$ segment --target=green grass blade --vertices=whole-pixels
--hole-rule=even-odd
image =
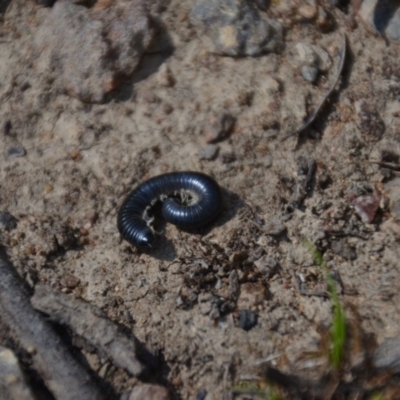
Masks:
[[[321,268],[328,290],[332,302],[333,310],[333,318],[330,334],[331,341],[330,356],[330,361],[335,369],[339,369],[342,363],[344,356],[344,350],[346,339],[346,321],[344,311],[339,299],[335,281],[327,269],[326,264],[321,253],[318,250],[314,244],[307,240],[306,239],[305,244],[311,253],[316,264]]]

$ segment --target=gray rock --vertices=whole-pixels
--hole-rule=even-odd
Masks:
[[[301,69],[301,72],[304,79],[309,82],[314,83],[316,80],[318,76],[318,68],[312,66],[304,65],[303,65]]]
[[[6,158],[8,159],[24,157],[26,155],[26,151],[24,147],[22,146],[11,146],[7,149],[6,154]]]
[[[328,52],[323,49],[322,47],[318,46],[312,46],[313,51],[314,51],[317,56],[317,64],[314,66],[318,67],[319,71],[324,72],[325,72],[329,71],[333,64],[332,60]]]
[[[269,52],[275,52],[280,50],[283,44],[282,31],[282,26],[276,21],[262,19],[254,2],[247,0],[197,0],[191,12],[191,21],[198,29],[200,34],[204,35],[210,39],[212,43],[212,51],[226,55],[233,56],[255,56]]]
[[[217,157],[219,150],[219,146],[214,144],[209,144],[203,148],[199,154],[199,159],[202,160],[206,160],[208,161],[213,160]]]
[[[250,310],[240,310],[239,319],[239,327],[246,331],[248,331],[257,325],[258,315],[254,312]]]
[[[0,397],[3,399],[34,400],[34,398],[30,389],[27,385],[22,371],[19,365],[18,360],[14,353],[10,349],[0,346]]]
[[[332,66],[332,60],[328,53],[320,46],[310,46],[306,44],[299,42],[296,46],[298,65],[307,65],[316,67],[323,72],[327,72]]]
[[[6,211],[0,211],[0,230],[4,229],[5,230],[10,231],[16,228],[17,224],[17,222],[16,218]]]
[[[9,135],[12,129],[12,124],[10,120],[6,120],[8,121],[5,121],[2,127],[2,132],[5,136]]]
[[[400,9],[398,1],[388,0],[364,0],[359,10],[359,15],[368,27],[371,30],[375,33],[382,35],[393,41],[398,42],[400,41]]]
[[[203,389],[201,389],[201,390],[197,392],[196,396],[196,400],[206,400],[207,392],[208,394],[207,390]]]
[[[381,369],[390,369],[397,373],[400,372],[400,340],[395,338],[388,338],[377,348],[373,357],[373,361],[376,368]]]
[[[318,57],[315,51],[309,46],[303,43],[297,43],[295,47],[296,47],[298,62],[302,65],[316,66],[318,62]]]
[[[326,72],[330,69],[332,65],[332,61],[329,55],[325,50],[318,46],[309,46],[303,43],[296,43],[297,57],[297,65],[301,68],[301,72],[304,79],[314,84],[318,76],[319,72]]]
[[[58,0],[44,22],[36,33],[34,43],[34,55],[37,60],[37,67],[44,73],[53,74],[60,90],[85,102],[102,102],[106,94],[117,88],[121,77],[128,76],[132,74],[139,63],[143,53],[149,45],[154,33],[148,17],[140,0],[134,1],[121,0],[112,3],[111,7],[104,9],[87,8],[67,0]]]
[[[141,384],[134,387],[130,393],[129,400],[144,400],[142,399],[151,400],[166,400],[171,399],[168,390],[164,387],[158,385],[150,384]]]

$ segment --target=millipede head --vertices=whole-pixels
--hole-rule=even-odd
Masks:
[[[145,249],[150,249],[154,247],[156,240],[155,241],[155,236],[152,231],[148,230],[150,231],[144,231],[138,235],[135,239],[136,244],[135,242],[134,244],[139,247]]]

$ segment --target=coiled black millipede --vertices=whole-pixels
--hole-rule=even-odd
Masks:
[[[221,191],[217,182],[209,176],[199,172],[184,171],[168,173],[150,179],[140,185],[130,193],[123,203],[118,214],[118,229],[123,239],[140,248],[152,248],[155,243],[155,231],[151,224],[155,218],[151,215],[151,210],[157,202],[162,202],[162,215],[166,221],[174,224],[183,229],[195,229],[208,224],[220,214],[222,203]]]

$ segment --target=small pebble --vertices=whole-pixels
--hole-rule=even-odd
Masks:
[[[205,400],[207,395],[207,390],[203,389],[198,392],[197,392],[196,396],[196,400]]]
[[[326,33],[330,32],[334,25],[332,19],[322,6],[318,6],[318,16],[316,20],[316,26],[319,28],[321,32]]]
[[[179,295],[176,299],[176,307],[181,307],[183,304],[183,300]]]
[[[265,251],[262,247],[258,246],[259,247],[256,247],[251,251],[247,260],[250,263],[260,259],[265,253]]]
[[[25,378],[24,373],[20,365],[16,354],[10,349],[0,346],[0,376],[1,398],[4,399],[32,400],[37,397],[33,395],[29,386]]]
[[[371,31],[395,42],[400,42],[400,10],[398,1],[382,0],[364,0],[358,12],[359,15],[363,21]]]
[[[309,46],[303,43],[299,42],[300,43],[297,43],[295,47],[297,52],[297,57],[300,64],[303,65],[316,66],[318,62],[318,57],[314,50]]]
[[[24,147],[20,146],[12,146],[7,149],[6,156],[9,159],[23,157],[26,155],[26,151]]]
[[[327,72],[332,66],[332,60],[330,56],[326,50],[319,46],[310,46],[306,44],[302,43],[296,43],[297,59],[297,66],[306,66],[318,68],[317,69],[322,72]]]
[[[203,148],[199,154],[199,159],[201,160],[205,160],[210,161],[215,159],[218,155],[219,150],[219,146],[214,144],[210,144]]]
[[[221,114],[213,116],[210,120],[208,125],[205,131],[205,138],[207,143],[214,143],[222,140],[228,137],[232,130],[234,125],[235,121],[234,117],[226,113]]]
[[[0,211],[0,230],[4,229],[5,230],[10,231],[16,228],[17,226],[17,219],[8,212],[6,211]]]
[[[195,0],[190,16],[191,22],[196,28],[200,37],[207,37],[204,43],[214,53],[218,53],[230,56],[255,56],[274,51],[280,51],[283,43],[283,29],[280,23],[273,19],[268,19],[261,16],[257,8],[254,4],[254,0],[242,0],[238,1],[226,0]],[[258,0],[257,4],[260,8],[264,8],[268,2]]]
[[[107,375],[110,368],[110,364],[109,362],[105,362],[101,367],[98,372],[98,375],[102,378],[104,379]]]
[[[73,289],[77,287],[80,284],[81,280],[75,276],[70,274],[66,274],[60,281],[61,285],[69,289]]]
[[[386,370],[390,370],[397,373],[400,372],[400,342],[399,338],[387,338],[376,350],[373,359],[374,366],[379,369]]]
[[[164,103],[166,104],[163,104],[163,112],[167,115],[168,115],[172,113],[174,109],[173,106],[168,103]]]
[[[92,210],[91,210],[89,211],[88,211],[85,217],[85,219],[87,219],[90,224],[90,228],[93,224],[94,225],[98,218],[98,213],[96,211]],[[85,224],[85,228],[87,228]]]
[[[301,69],[301,72],[304,79],[309,82],[314,83],[316,80],[318,76],[318,72],[319,72],[317,68],[312,66],[304,65],[303,65]]]
[[[75,160],[79,158],[81,153],[80,152],[79,150],[72,150],[70,153],[70,155],[71,159]]]
[[[324,72],[326,72],[330,70],[333,64],[332,59],[329,54],[326,50],[319,46],[313,46],[313,48],[312,48],[315,53],[317,57],[317,64],[314,66],[318,67],[319,71]]]
[[[44,187],[44,194],[48,194],[52,192],[54,189],[53,185],[49,184],[45,184]]]
[[[257,325],[258,316],[255,312],[248,310],[240,310],[239,321],[239,325],[243,330],[248,331]]]
[[[172,397],[170,397],[168,389],[162,386],[157,385],[153,384],[139,384],[133,388],[129,396],[129,400],[168,400]]]
[[[359,216],[363,222],[368,224],[372,223],[375,217],[380,205],[381,198],[377,195],[366,195],[364,196],[360,196],[356,198],[352,201],[352,205]]]
[[[306,20],[314,20],[317,15],[317,6],[315,2],[316,1],[311,1],[310,4],[304,4],[299,7],[298,10],[299,15],[305,19]]]
[[[36,253],[36,248],[33,246],[26,246],[24,249],[24,251],[25,255],[29,256],[31,255],[35,255]]]
[[[8,120],[4,123],[3,128],[3,134],[7,136],[10,134],[12,128],[12,124],[10,120]]]
[[[82,227],[80,230],[81,237],[82,236],[88,236],[89,232],[89,231],[86,227]]]
[[[264,80],[263,85],[263,90],[265,90],[268,95],[271,96],[278,94],[281,92],[282,86],[280,82],[278,80],[271,77],[268,77]]]
[[[175,83],[175,79],[170,69],[167,64],[162,64],[157,74],[157,81],[160,86],[169,87],[173,86]]]

